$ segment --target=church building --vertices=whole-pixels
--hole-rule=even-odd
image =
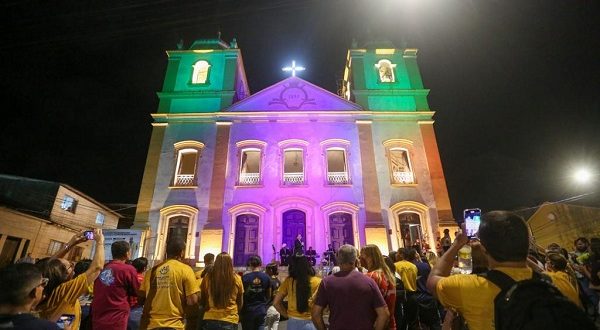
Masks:
[[[168,51],[168,64],[157,112],[153,114],[152,134],[133,228],[148,230],[144,244],[145,257],[156,260],[164,259],[167,240],[177,237],[187,242],[186,258],[199,261],[204,254],[225,251],[232,255],[236,266],[243,266],[249,256],[258,254],[266,261],[279,258],[276,253],[284,243],[291,247],[297,235],[301,234],[306,248],[313,247],[321,256],[330,243],[336,248],[345,243],[361,246],[376,243],[384,253],[399,247],[425,243],[435,249],[435,242],[444,228],[455,227],[433,126],[434,111],[430,110],[418,67],[416,48],[397,49],[390,42],[354,47],[348,51],[340,96],[296,76],[295,62],[291,69],[291,76],[253,94],[249,92],[241,51],[234,42],[227,43],[219,39],[202,39],[194,42],[190,48]]]

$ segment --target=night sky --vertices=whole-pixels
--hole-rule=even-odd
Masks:
[[[459,217],[463,208],[518,209],[589,193],[593,193],[573,202],[600,207],[600,192],[593,194],[600,181],[588,186],[573,184],[569,173],[580,164],[600,171],[600,1],[389,0],[179,1],[170,0],[122,1],[65,1],[9,1],[0,3],[2,22],[1,64],[2,122],[0,146],[0,172],[66,183],[105,203],[137,203],[151,129],[151,113],[156,112],[167,61],[165,50],[175,48],[180,39],[187,48],[194,39],[215,37],[220,29],[223,40],[237,39],[252,94],[287,77],[280,69],[293,59],[308,69],[299,76],[335,93],[342,74],[346,53],[354,37],[360,44],[370,39],[388,39],[398,46],[419,48],[418,59],[425,87],[430,89],[430,108],[436,112],[436,133],[455,217]]]

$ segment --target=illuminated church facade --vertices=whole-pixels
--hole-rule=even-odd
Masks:
[[[428,90],[424,89],[418,67],[416,49],[398,49],[387,43],[348,50],[341,97],[293,75],[252,95],[248,89],[241,52],[234,41],[230,44],[218,39],[202,39],[193,43],[189,49],[168,51],[168,64],[157,113],[153,114],[152,133],[134,226],[147,231],[143,254],[152,259],[162,259],[168,239],[178,237],[187,242],[186,258],[200,260],[205,253],[226,251],[232,255],[236,266],[244,265],[248,256],[258,254],[266,261],[279,258],[275,254],[284,243],[291,247],[297,234],[301,234],[306,247],[312,246],[320,255],[330,243],[336,248],[345,243],[360,247],[366,244],[377,244],[383,252],[420,242],[435,247],[435,241],[445,227],[455,227],[433,127],[433,114],[427,103]]]

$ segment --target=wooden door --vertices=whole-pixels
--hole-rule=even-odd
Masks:
[[[188,235],[189,217],[183,216],[177,216],[169,218],[169,224],[166,243],[173,239],[178,239],[182,241],[187,244]]]
[[[0,268],[6,266],[15,262],[15,260],[21,239],[16,237],[8,236],[5,242],[2,250],[0,253]]]
[[[290,210],[283,213],[282,218],[282,228],[283,226],[282,242],[287,244],[288,248],[293,251],[294,247],[294,243],[296,238],[298,234],[302,234],[302,240],[306,246],[306,216],[304,212],[299,210]]]
[[[352,215],[348,213],[334,213],[329,216],[330,236],[330,242],[333,246],[333,248],[337,251],[341,245],[346,244],[354,245],[354,240],[352,220]]]
[[[234,266],[245,266],[247,261],[250,256],[259,254],[258,239],[259,221],[258,216],[250,214],[243,214],[236,217],[236,226],[234,242],[234,253],[233,257],[234,261]]]
[[[422,232],[419,214],[411,212],[408,212],[399,214],[399,221],[402,243],[403,241],[403,247],[411,247],[417,244],[421,244],[423,235]]]

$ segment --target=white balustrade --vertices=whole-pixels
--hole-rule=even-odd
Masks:
[[[192,174],[178,174],[177,176],[176,174],[175,186],[190,186],[194,185],[194,175]]]
[[[240,173],[239,184],[242,185],[258,185],[260,180],[260,173]]]
[[[393,172],[393,179],[394,183],[403,184],[410,184],[414,183],[414,179],[413,172]]]
[[[289,185],[300,185],[304,183],[304,173],[302,172],[291,172],[289,173],[284,173],[283,178],[284,184]]]
[[[328,179],[328,183],[331,185],[344,184],[348,184],[349,182],[348,173],[346,172],[328,172],[327,175]]]

